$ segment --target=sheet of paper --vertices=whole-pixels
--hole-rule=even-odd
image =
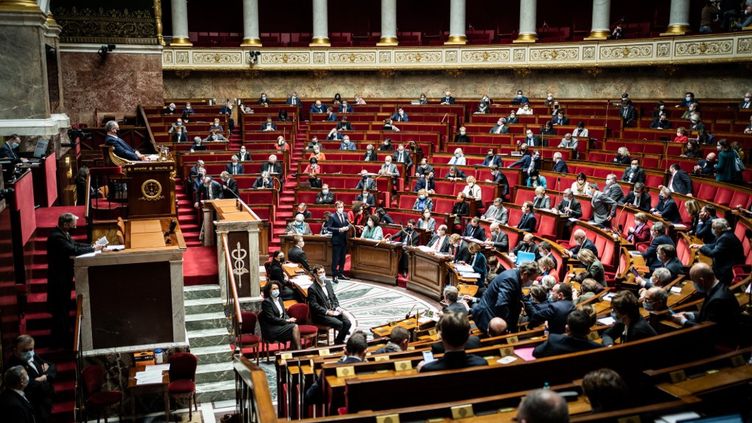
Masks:
[[[459,272],[459,275],[464,278],[474,278],[476,279],[480,277],[481,276],[479,273],[471,272]]]
[[[473,272],[473,267],[469,265],[465,264],[455,264],[455,268],[457,272],[461,273],[466,272]]]
[[[609,316],[608,316],[606,317],[605,317],[597,319],[597,322],[603,325],[611,326],[612,325],[615,323],[615,319],[613,317]]]
[[[680,294],[682,291],[682,287],[678,286],[674,286],[670,288],[670,292],[673,294]]]
[[[513,362],[517,360],[518,359],[516,356],[510,355],[508,356],[502,357],[501,359],[497,360],[497,363],[502,364],[508,364]]]
[[[518,348],[514,349],[514,354],[518,357],[525,361],[532,361],[536,359],[533,355],[533,353],[534,347],[527,347],[525,348]]]
[[[124,250],[126,246],[122,245],[108,245],[103,249],[106,251],[115,251]]]
[[[83,255],[76,256],[79,258],[84,258],[93,257],[101,253],[101,251],[94,251],[94,252],[82,254]]]
[[[145,371],[148,372],[157,372],[161,374],[164,371],[168,371],[170,367],[170,366],[169,362],[165,364],[149,365],[145,367]]]

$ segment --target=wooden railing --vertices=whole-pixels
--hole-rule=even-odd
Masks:
[[[83,359],[81,353],[81,326],[83,314],[83,295],[78,294],[76,300],[76,313],[74,325],[74,332],[73,349],[75,363],[74,380],[74,393],[75,397],[74,416],[74,421],[82,421],[83,414],[82,410],[84,406],[84,388],[80,376],[83,369]]]
[[[233,359],[233,367],[235,372],[236,388],[236,409],[240,423],[253,423],[258,422],[269,423],[273,423],[278,421],[272,401],[265,372],[259,367],[249,360],[241,355],[235,355]]]
[[[147,133],[147,139],[151,144],[154,151],[159,151],[156,144],[155,140],[154,135],[149,124],[144,108],[139,104],[137,107],[137,113],[138,117],[143,123],[146,129]]]

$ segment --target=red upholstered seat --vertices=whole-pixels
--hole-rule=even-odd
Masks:
[[[116,404],[122,404],[122,393],[119,391],[103,391],[102,387],[105,381],[105,370],[103,366],[99,365],[89,365],[82,370],[82,377],[83,385],[86,396],[86,405],[89,410],[97,413],[98,417],[103,414],[106,416],[106,409]]]
[[[290,306],[287,311],[290,316],[296,319],[302,340],[307,339],[315,339],[318,335],[319,331],[319,327],[309,324],[309,306],[305,303],[298,303]]]
[[[181,394],[190,393],[194,391],[195,387],[195,382],[191,380],[183,379],[185,380],[179,380],[172,382],[168,385],[168,392],[171,394]]]
[[[717,186],[709,184],[699,184],[697,195],[698,198],[704,200],[709,201],[713,201],[717,191]]]
[[[319,329],[315,326],[311,325],[299,325],[299,329],[301,336],[312,335],[313,335],[317,334],[318,330]]]
[[[257,335],[253,334],[241,334],[239,338],[240,342],[242,345],[255,344],[259,342],[261,338]]]
[[[729,205],[732,197],[734,193],[731,188],[721,186],[717,189],[715,197],[714,202],[718,204],[724,204]]]
[[[538,222],[538,226],[537,235],[544,238],[552,240],[556,239],[557,231],[557,223],[558,217],[547,214],[539,213],[537,214]]]

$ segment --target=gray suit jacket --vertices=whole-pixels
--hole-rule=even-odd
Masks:
[[[612,199],[603,193],[597,192],[593,197],[592,202],[591,200],[592,205],[593,221],[598,225],[611,226],[607,220],[607,219],[614,216],[617,208],[617,202]]]

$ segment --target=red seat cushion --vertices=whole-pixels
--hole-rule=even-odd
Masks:
[[[309,335],[313,335],[318,333],[318,329],[316,326],[310,325],[301,325],[297,326],[299,327],[300,334],[304,336]]]
[[[102,391],[91,394],[88,398],[87,402],[90,407],[103,407],[112,405],[117,403],[121,401],[122,397],[121,392],[117,391]]]
[[[191,393],[195,391],[195,385],[194,381],[186,379],[181,380],[177,380],[172,382],[168,385],[168,392],[171,394],[176,394]]]
[[[260,342],[260,338],[258,335],[252,334],[242,334],[240,337],[240,342],[244,345],[256,344]]]

